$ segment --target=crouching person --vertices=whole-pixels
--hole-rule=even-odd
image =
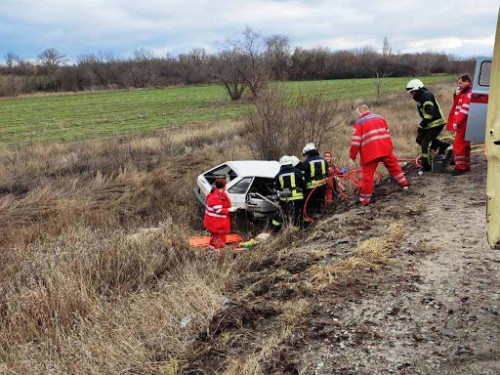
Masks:
[[[215,189],[207,195],[207,200],[204,218],[204,226],[210,233],[210,246],[216,249],[221,249],[225,246],[226,240],[225,234],[230,233],[231,227],[231,219],[229,213],[236,211],[237,207],[231,207],[231,202],[229,197],[226,192],[226,180],[222,179],[217,179],[215,183]]]
[[[279,232],[285,223],[290,223],[293,230],[299,230],[302,218],[302,213],[304,201],[304,181],[301,172],[293,165],[294,160],[291,156],[286,155],[280,158],[280,169],[278,173],[275,177],[274,183],[279,199],[279,204],[281,209],[271,221],[271,227],[273,232]]]
[[[365,105],[361,105],[356,110],[356,115],[358,119],[355,123],[351,143],[349,159],[350,165],[356,165],[355,160],[358,153],[360,154],[360,164],[362,168],[362,184],[359,196],[359,200],[362,205],[368,205],[371,199],[374,187],[374,174],[379,163],[383,163],[389,172],[391,176],[403,189],[408,190],[407,183],[403,172],[393,151],[393,145],[388,126],[386,120],[380,116],[370,112],[369,108]]]

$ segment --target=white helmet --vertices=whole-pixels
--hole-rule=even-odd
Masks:
[[[307,143],[303,149],[302,154],[303,152],[303,155],[310,151],[315,150],[316,150],[316,147],[314,143]]]
[[[290,158],[292,163],[292,167],[293,165],[294,167],[298,165],[300,161],[300,160],[297,156],[294,155],[290,156]]]
[[[414,91],[418,90],[424,87],[424,85],[422,81],[418,79],[414,79],[410,81],[409,81],[406,86],[406,90],[407,92]]]
[[[286,155],[283,155],[279,160],[280,165],[283,166],[288,165],[292,165],[292,161],[290,156]]]

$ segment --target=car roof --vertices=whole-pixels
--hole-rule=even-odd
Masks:
[[[245,161],[229,161],[224,163],[229,165],[234,171],[237,175],[243,177],[247,176],[251,176],[267,178],[274,178],[279,171],[280,165],[278,161],[272,160],[268,161],[258,160],[247,160]]]

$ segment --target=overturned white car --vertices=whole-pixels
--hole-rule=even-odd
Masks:
[[[213,168],[201,174],[197,178],[197,186],[194,190],[196,196],[200,204],[205,206],[207,194],[211,191],[215,184],[216,179],[223,178],[227,180],[227,192],[230,197],[233,206],[245,209],[256,219],[272,217],[278,209],[276,203],[272,200],[275,198],[274,191],[274,178],[279,171],[280,165],[278,161],[271,161],[250,160],[246,161],[228,161]]]

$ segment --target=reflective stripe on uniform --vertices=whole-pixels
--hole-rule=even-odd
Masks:
[[[311,173],[310,177],[313,178],[315,175],[316,170],[315,169],[315,164],[320,163],[321,163],[321,170],[322,176],[325,176],[326,174],[326,162],[322,159],[317,159],[319,160],[314,160],[309,162],[310,166]]]
[[[295,179],[295,173],[287,173],[279,176],[280,185],[281,189],[286,189],[285,184],[284,177],[289,177],[290,179],[290,188],[292,195],[291,197],[283,197],[285,198],[280,197],[280,200],[285,201],[299,200],[304,198],[302,192],[297,191],[297,187]]]
[[[382,132],[386,132],[387,129],[385,128],[379,128],[370,131],[364,134],[363,135],[361,138],[363,140],[369,137],[374,134]]]
[[[390,138],[390,135],[388,134],[384,134],[386,135],[381,135],[372,137],[366,140],[361,143],[361,146],[363,146],[375,140],[381,139]]]
[[[208,207],[206,208],[210,211],[213,211],[217,213],[220,213],[222,211],[223,205],[213,205],[215,206]]]
[[[361,193],[360,195],[359,193],[359,199],[361,203],[369,203],[369,202],[371,198],[372,194],[365,194]]]
[[[425,112],[425,106],[429,105],[433,107],[434,107],[434,103],[431,101],[427,101],[423,103],[421,109],[423,116],[424,119],[432,119],[433,117],[433,115]]]
[[[220,214],[212,212],[211,212],[207,209],[205,212],[206,215],[219,218],[225,218],[228,216],[224,214]]]

